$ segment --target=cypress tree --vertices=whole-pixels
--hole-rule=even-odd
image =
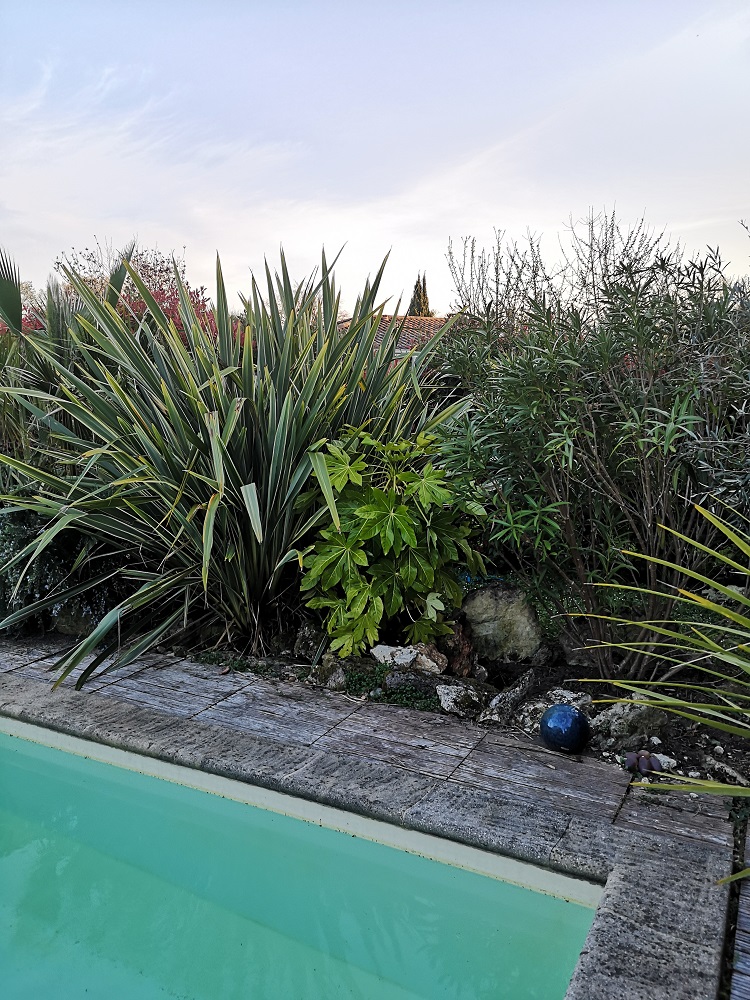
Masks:
[[[426,285],[426,272],[423,272],[422,281],[422,308],[423,310],[421,314],[426,317],[432,317],[433,313],[430,309]]]
[[[429,306],[426,287],[426,276],[424,273],[421,277],[418,275],[409,307],[406,315],[413,316],[428,317],[432,316]]]

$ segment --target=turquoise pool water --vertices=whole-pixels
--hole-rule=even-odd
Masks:
[[[371,1000],[562,998],[595,912],[589,908],[308,822],[0,733],[0,995],[6,1000],[163,1000],[331,1000],[347,997]]]

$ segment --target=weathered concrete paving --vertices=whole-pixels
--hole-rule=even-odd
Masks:
[[[731,1000],[750,1000],[750,879],[745,879],[741,884],[738,909],[733,964],[733,970],[731,992]]]
[[[446,717],[373,704],[295,684],[270,681],[244,674],[226,674],[188,659],[152,654],[127,668],[98,675],[79,693],[68,683],[51,693],[49,669],[60,645],[55,638],[40,642],[0,643],[0,714],[335,806],[605,883],[604,894],[567,994],[569,1000],[712,1000],[716,996],[723,944],[728,890],[714,883],[731,870],[732,833],[723,803],[647,794],[629,787],[629,776],[616,767],[588,758],[578,760],[555,754],[530,741]]]

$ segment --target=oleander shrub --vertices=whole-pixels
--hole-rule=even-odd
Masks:
[[[636,643],[630,650],[610,646],[612,600],[633,602],[632,618],[659,618],[669,614],[670,591],[657,592],[655,564],[633,560],[633,550],[699,571],[706,553],[684,541],[685,535],[707,545],[714,540],[715,527],[695,511],[694,504],[716,497],[745,514],[750,511],[750,469],[747,465],[750,329],[747,286],[729,281],[715,252],[687,262],[659,241],[615,237],[587,241],[591,266],[559,285],[545,279],[543,293],[495,313],[503,321],[475,374],[472,411],[449,429],[447,444],[453,467],[474,478],[485,489],[488,514],[486,549],[500,571],[514,574],[540,599],[553,605],[570,640],[582,646],[593,632],[593,655],[603,675],[641,677],[650,668]],[[591,586],[604,581],[641,588],[623,597]],[[591,616],[584,632],[568,612],[584,612]],[[590,256],[605,248],[605,260]],[[680,533],[661,532],[660,523]],[[533,274],[524,287],[533,292]]]
[[[180,306],[180,294],[187,294],[194,311],[203,326],[212,324],[209,296],[205,287],[192,285],[187,279],[184,255],[166,254],[157,248],[143,247],[133,239],[123,251],[117,251],[109,244],[101,245],[97,239],[93,245],[82,250],[72,249],[55,261],[55,268],[63,280],[66,291],[76,296],[75,285],[68,282],[67,274],[75,272],[77,281],[82,282],[99,298],[104,299],[110,294],[113,274],[118,274],[122,259],[128,260],[162,312],[179,330],[183,331],[183,318]],[[149,311],[147,303],[135,282],[125,273],[120,281],[116,297],[110,296],[110,302],[134,333],[147,318]]]
[[[313,468],[326,441],[338,439],[346,426],[363,427],[380,441],[432,430],[460,409],[439,407],[435,387],[422,382],[433,344],[397,357],[398,325],[392,321],[377,347],[375,339],[383,309],[375,305],[383,269],[364,286],[347,327],[339,325],[339,294],[324,256],[321,272],[294,288],[283,257],[275,278],[267,268],[264,295],[254,278],[239,326],[232,323],[218,260],[216,302],[206,322],[176,271],[181,324],[169,319],[134,267],[122,265],[149,309],[135,330],[107,298],[102,299],[72,270],[64,274],[85,307],[69,331],[78,355],[69,365],[39,339],[38,349],[61,391],[53,393],[29,384],[3,391],[20,402],[45,432],[52,471],[4,454],[2,461],[19,475],[23,489],[8,500],[47,519],[49,525],[24,553],[33,563],[61,533],[74,530],[104,545],[121,566],[117,578],[129,588],[126,596],[59,665],[61,681],[90,650],[100,650],[78,680],[80,685],[109,654],[126,663],[169,635],[191,640],[207,631],[260,646],[265,628],[286,602],[297,600],[300,567],[329,508],[308,495]],[[5,619],[6,626],[49,607],[49,597]],[[92,571],[86,584],[93,588],[109,576]]]
[[[16,627],[17,632],[25,625],[46,629],[55,627],[62,616],[96,624],[121,596],[115,581],[118,568],[103,546],[98,546],[83,534],[71,531],[58,535],[44,551],[43,557],[29,563],[27,554],[47,525],[45,520],[31,511],[6,506],[0,510],[0,617],[5,618],[20,612],[21,618]],[[87,577],[95,570],[104,577],[96,588],[87,587]],[[33,616],[25,616],[26,609],[44,602],[44,606]]]

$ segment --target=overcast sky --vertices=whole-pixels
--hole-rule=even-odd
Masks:
[[[445,256],[449,240],[471,235],[489,246],[495,226],[520,237],[528,227],[542,234],[551,254],[568,219],[613,206],[626,224],[643,216],[694,250],[719,244],[736,274],[750,271],[750,241],[737,220],[750,218],[750,4],[745,0],[540,0],[324,2],[320,0],[151,0],[147,2],[0,0],[0,243],[17,261],[23,278],[42,284],[60,252],[90,246],[95,237],[121,246],[136,235],[142,245],[185,254],[189,279],[211,286],[217,249],[231,290],[247,289],[249,271],[277,258],[280,243],[299,277],[316,265],[323,245],[330,254],[347,244],[336,271],[348,302],[390,249],[383,296],[410,295],[417,272],[425,270],[432,307],[444,313],[454,298]]]

